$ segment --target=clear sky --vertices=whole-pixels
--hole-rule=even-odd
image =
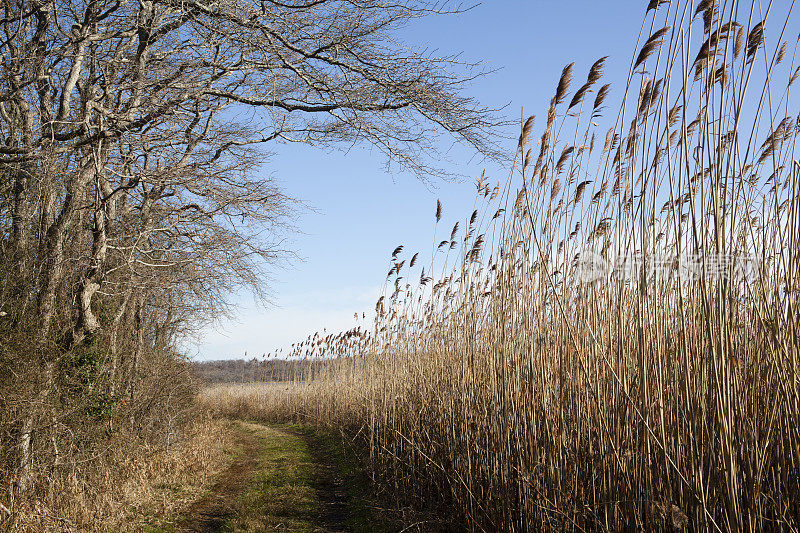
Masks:
[[[347,153],[324,151],[301,145],[272,145],[274,154],[262,172],[277,179],[286,193],[310,207],[294,220],[299,231],[288,244],[300,258],[273,272],[269,290],[274,305],[264,308],[246,294],[233,295],[239,305],[235,318],[223,320],[187,349],[195,359],[204,360],[261,356],[302,339],[318,330],[337,331],[355,326],[354,313],[373,310],[389,268],[391,251],[402,243],[408,255],[416,251],[429,258],[433,240],[434,209],[438,197],[443,205],[443,228],[471,214],[475,191],[474,180],[485,168],[494,183],[508,173],[462,149],[452,149],[449,142],[440,147],[450,161],[442,161],[441,166],[464,177],[462,181],[423,183],[409,174],[387,172],[385,158],[367,146],[354,148]],[[493,0],[482,3],[465,14],[432,18],[404,29],[396,36],[405,43],[440,50],[442,55],[461,52],[464,60],[485,62],[487,67],[500,70],[472,84],[467,91],[486,106],[505,107],[503,112],[510,120],[534,113],[541,125],[564,64],[575,61],[575,78],[580,81],[597,58],[609,55],[605,79],[612,83],[611,101],[628,72],[647,0]],[[513,154],[518,128],[504,144]]]

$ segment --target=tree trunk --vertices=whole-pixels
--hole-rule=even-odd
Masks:
[[[70,184],[61,209],[58,216],[48,229],[45,238],[38,303],[38,315],[40,319],[40,327],[37,345],[41,350],[45,347],[54,316],[57,289],[65,274],[64,255],[64,244],[71,219],[77,210],[80,201],[84,194],[93,173],[93,164],[84,164]]]
[[[94,335],[102,326],[92,310],[92,299],[101,286],[103,269],[107,253],[107,243],[104,211],[102,204],[95,210],[94,219],[92,253],[91,264],[86,270],[80,282],[76,297],[78,312],[72,335],[72,344],[76,345],[82,342],[86,336]]]

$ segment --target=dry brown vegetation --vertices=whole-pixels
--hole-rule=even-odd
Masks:
[[[307,384],[298,380],[290,382],[247,383],[233,384],[216,384],[202,389],[199,395],[199,402],[203,408],[219,417],[234,419],[251,419],[264,421],[289,422],[297,420],[298,406],[307,404],[307,394],[313,389]]]
[[[216,406],[235,416],[253,408],[262,417],[295,417],[346,428],[367,440],[374,477],[406,500],[443,502],[473,531],[598,530],[660,530],[755,531],[800,528],[800,317],[797,309],[800,280],[800,170],[795,151],[800,120],[795,89],[798,76],[797,19],[787,6],[772,2],[653,0],[649,5],[617,113],[609,113],[610,85],[603,85],[604,58],[592,65],[586,78],[567,65],[538,132],[532,116],[522,125],[516,161],[508,180],[478,179],[476,212],[435,239],[431,263],[394,249],[386,293],[377,304],[375,326],[342,334],[312,337],[300,345],[295,356],[330,360],[303,379],[302,388],[218,389],[208,393]],[[585,277],[587,251],[606,261],[637,255],[627,276],[609,272],[592,281]],[[743,257],[752,257],[756,269],[747,276],[736,266]],[[438,203],[434,214],[438,225],[444,208]],[[695,274],[683,267],[695,260]]]
[[[96,457],[83,463],[73,463],[70,468],[57,471],[42,485],[50,488],[36,499],[25,499],[15,506],[15,519],[12,530],[24,532],[55,531],[141,531],[148,525],[161,525],[172,521],[207,490],[219,470],[225,466],[227,452],[233,447],[231,433],[223,422],[205,418],[184,429],[186,435],[168,448],[161,446],[136,446],[122,436],[107,443],[102,458]]]

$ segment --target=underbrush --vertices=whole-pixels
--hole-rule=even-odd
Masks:
[[[233,444],[223,422],[203,415],[177,435],[169,446],[146,444],[120,434],[104,442],[86,462],[74,462],[62,465],[43,479],[34,480],[34,486],[43,488],[33,497],[11,504],[12,513],[0,525],[1,530],[38,532],[43,531],[141,531],[149,526],[159,526],[169,522],[204,491],[226,462],[226,452]]]

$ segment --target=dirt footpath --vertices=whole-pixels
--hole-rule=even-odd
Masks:
[[[302,432],[282,427],[275,427],[232,420],[230,429],[235,432],[235,447],[231,463],[206,495],[191,505],[181,522],[178,531],[198,533],[215,532],[262,532],[285,531],[342,532],[353,531],[348,525],[349,515],[347,497],[342,477],[337,468],[319,445]]]

